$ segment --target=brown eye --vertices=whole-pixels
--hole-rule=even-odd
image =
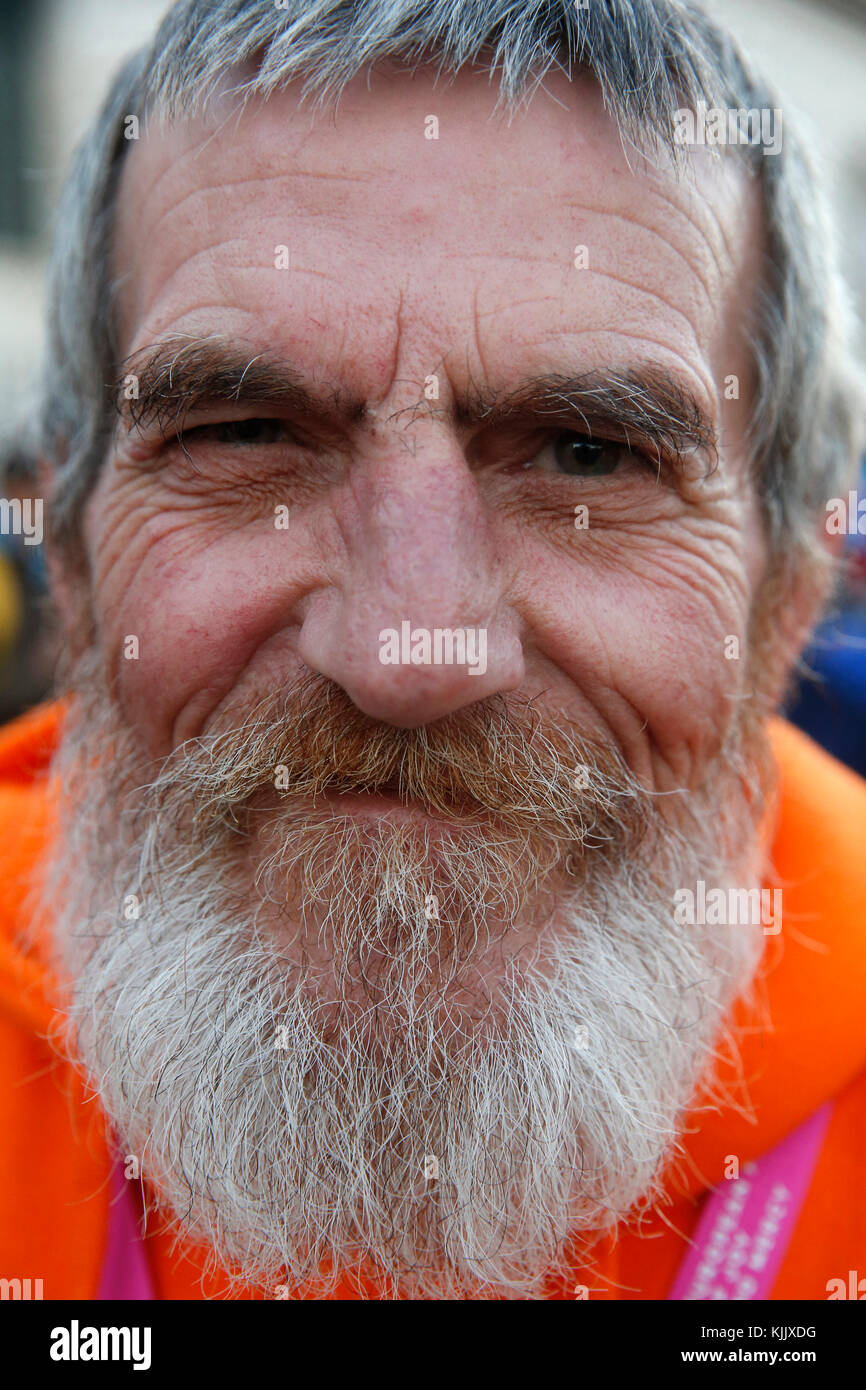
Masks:
[[[624,450],[623,445],[607,440],[596,440],[587,435],[571,431],[562,431],[535,456],[525,464],[524,468],[534,468],[564,476],[592,478],[612,473],[619,467]]]
[[[553,450],[558,471],[571,476],[599,476],[613,472],[619,463],[620,446],[606,441],[595,441],[586,436],[564,433],[554,441]]]

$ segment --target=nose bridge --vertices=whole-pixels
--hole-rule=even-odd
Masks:
[[[372,470],[359,484],[359,516],[362,528],[352,552],[352,568],[359,591],[377,592],[382,603],[413,610],[400,616],[422,619],[429,615],[443,621],[482,622],[495,600],[498,565],[490,534],[490,524],[479,489],[456,444],[443,441],[408,459]]]
[[[492,523],[475,479],[454,436],[439,428],[427,431],[413,454],[399,446],[359,463],[350,485],[351,502],[341,520],[346,566],[335,589],[310,606],[301,630],[301,651],[307,664],[338,682],[366,714],[407,727],[433,721],[489,695],[516,688],[522,679],[523,663],[515,622],[507,603],[507,579],[493,540]]]

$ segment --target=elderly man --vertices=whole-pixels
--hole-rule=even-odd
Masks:
[[[1,1274],[40,1277],[45,1297],[844,1298],[866,1242],[866,1205],[855,1183],[866,1107],[864,785],[775,717],[794,664],[828,596],[834,569],[826,506],[853,485],[857,403],[821,201],[802,149],[773,96],[699,10],[668,0],[514,7],[503,0],[324,4],[182,0],[117,80],[72,172],[59,220],[40,456],[53,590],[66,636],[59,694],[2,735],[4,1169]]]

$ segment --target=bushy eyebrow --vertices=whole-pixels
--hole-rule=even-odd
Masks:
[[[575,374],[545,373],[531,376],[510,391],[497,393],[476,384],[452,405],[440,410],[424,400],[408,410],[430,410],[461,427],[499,428],[532,422],[536,428],[549,419],[551,427],[582,429],[587,433],[612,430],[628,444],[633,442],[676,464],[692,453],[704,450],[715,462],[718,446],[714,426],[689,390],[662,366],[644,365],[625,368],[602,368]],[[182,431],[184,419],[191,411],[220,404],[272,406],[341,430],[364,421],[367,411],[365,400],[349,395],[340,385],[314,383],[290,363],[266,352],[250,355],[235,343],[209,338],[155,343],[128,358],[113,388],[117,410],[127,429],[144,429],[155,424],[164,432]]]
[[[289,363],[264,352],[251,357],[237,345],[210,338],[181,341],[169,340],[144,347],[124,361],[118,380],[112,383],[113,398],[122,423],[129,429],[144,429],[155,424],[163,431],[182,429],[185,416],[197,409],[222,403],[271,405],[344,425],[361,420],[366,410],[363,400],[352,400],[338,387],[322,388],[315,385]]]
[[[468,405],[468,419],[495,427],[529,416],[543,421],[546,417],[558,423],[571,416],[583,421],[587,434],[597,433],[599,429],[612,428],[628,442],[634,442],[675,463],[696,452],[703,451],[715,462],[718,454],[718,439],[712,421],[691,392],[665,369],[656,365],[617,369],[598,369],[574,375],[553,373],[534,376],[501,397],[477,391]],[[458,407],[458,419],[464,411]]]

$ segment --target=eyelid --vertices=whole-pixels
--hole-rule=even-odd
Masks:
[[[130,431],[129,438],[134,435],[151,447],[184,445],[185,441],[193,440],[196,435],[253,422],[263,422],[279,426],[285,437],[273,443],[290,443],[300,447],[309,447],[309,442],[304,432],[293,419],[278,413],[269,413],[267,405],[261,411],[252,406],[248,408],[240,407],[244,414],[224,414],[225,407],[209,412],[210,418],[200,418],[205,412],[203,408],[191,413],[192,419],[180,413],[175,413],[147,422],[137,432],[134,426]],[[270,447],[265,444],[255,445],[251,443],[245,447]],[[229,443],[221,447],[232,447]]]
[[[149,472],[159,470],[164,465],[172,451],[178,449],[192,461],[187,445],[198,432],[259,419],[278,422],[287,430],[287,439],[275,441],[275,445],[293,445],[297,448],[310,447],[293,421],[281,415],[248,413],[235,416],[227,416],[217,409],[212,419],[206,419],[190,424],[185,416],[178,412],[152,413],[149,418],[123,421],[116,439],[116,446],[132,465]],[[251,444],[246,446],[225,444],[221,448],[263,448],[272,446]]]
[[[203,422],[192,426],[181,426],[180,433],[184,437],[209,431],[216,431],[246,424],[260,423],[277,425],[288,433],[294,436],[296,431],[292,423],[282,417],[256,414],[247,416],[224,418],[214,421]]]
[[[590,443],[619,446],[636,455],[643,455],[650,459],[667,457],[665,451],[634,429],[628,430],[612,421],[596,420],[588,416],[577,418],[573,415],[564,414],[561,418],[556,416],[537,418],[531,433],[538,437],[544,436],[549,441],[563,435],[571,435]]]

